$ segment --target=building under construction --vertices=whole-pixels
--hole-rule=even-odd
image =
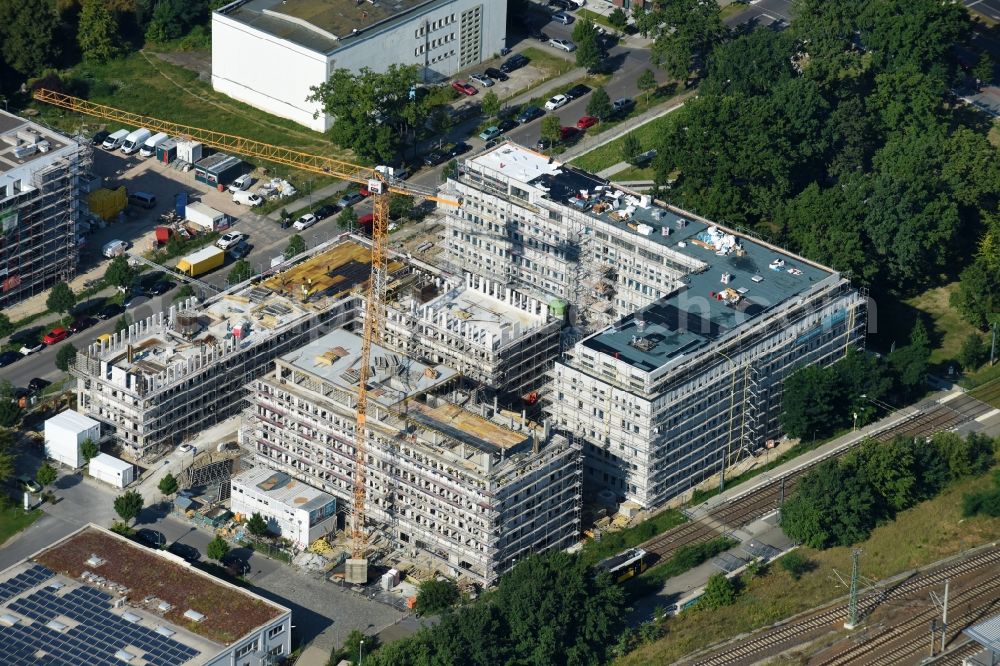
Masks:
[[[78,259],[77,228],[81,213],[80,192],[81,177],[89,171],[91,160],[89,145],[0,110],[0,310],[45,291],[58,282],[67,281],[76,274]]]
[[[501,276],[508,289],[540,299],[568,302],[570,332],[544,398],[554,427],[585,442],[585,484],[604,487],[643,506],[656,506],[764,446],[768,439],[780,436],[781,383],[792,370],[809,363],[830,363],[864,342],[867,299],[841,275],[767,243],[680,210],[655,204],[648,196],[631,193],[603,179],[509,142],[465,160],[445,190],[463,199],[463,207],[448,214],[446,232],[449,264],[478,277]]]
[[[505,411],[494,404],[477,404],[462,375],[446,365],[426,364],[381,346],[372,345],[367,410],[366,516],[384,540],[370,538],[373,547],[392,559],[427,557],[436,569],[489,586],[522,555],[574,544],[580,531],[581,450],[572,440],[526,418],[525,414]],[[254,449],[259,463],[301,479],[349,503],[353,497],[356,413],[361,337],[340,329],[276,360],[273,371],[255,381],[249,410],[241,432],[242,446]]]

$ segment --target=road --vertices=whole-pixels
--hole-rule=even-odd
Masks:
[[[753,21],[762,26],[776,25],[776,27],[787,26],[791,20],[791,0],[752,0],[748,7],[743,11],[730,16],[723,22],[730,28],[735,28],[745,23]]]

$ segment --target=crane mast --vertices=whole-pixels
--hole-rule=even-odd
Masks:
[[[385,319],[386,293],[388,278],[388,253],[387,246],[389,193],[417,196],[446,205],[458,206],[461,202],[436,196],[435,190],[390,180],[386,175],[375,169],[217,131],[185,125],[126,111],[46,89],[38,89],[33,92],[34,99],[79,113],[195,140],[208,146],[274,162],[300,169],[366,185],[373,194],[374,201],[370,278],[368,283],[361,352],[355,435],[354,485],[350,527],[352,556],[346,563],[345,580],[350,583],[367,583],[367,534],[365,530],[366,509],[367,445],[367,386],[371,372],[371,346],[380,341]]]

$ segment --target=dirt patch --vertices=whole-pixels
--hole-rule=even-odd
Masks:
[[[211,83],[211,53],[207,51],[195,50],[197,51],[181,51],[165,53],[149,52],[155,57],[169,63],[189,70],[197,73],[200,80]]]

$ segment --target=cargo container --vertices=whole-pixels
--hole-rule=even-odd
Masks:
[[[206,232],[216,231],[226,226],[225,223],[226,218],[225,214],[200,202],[186,204],[184,219],[196,225]]]
[[[198,161],[195,165],[195,180],[214,187],[227,185],[243,173],[243,161],[236,157],[223,153],[217,153]]]
[[[155,154],[158,146],[169,138],[168,134],[160,132],[147,139],[143,144],[139,153],[141,157],[149,157]]]
[[[109,455],[110,454],[102,453],[90,460],[88,471],[90,475],[97,480],[107,483],[118,489],[127,487],[134,479],[134,468],[132,464]]]
[[[170,227],[162,226],[157,226],[155,229],[155,233],[156,243],[159,245],[164,245],[169,241],[172,234],[172,230]]]
[[[225,256],[225,251],[219,248],[213,246],[204,248],[181,259],[176,266],[177,271],[185,274],[191,277],[196,277],[223,265]]]
[[[106,221],[114,220],[125,208],[127,201],[127,195],[126,188],[123,186],[113,190],[102,188],[98,189],[90,194],[87,199],[90,212]]]
[[[194,164],[201,159],[203,154],[203,146],[200,142],[186,141],[177,142],[177,159]]]
[[[156,146],[156,160],[161,163],[168,164],[177,159],[178,141],[174,139],[168,139]]]

